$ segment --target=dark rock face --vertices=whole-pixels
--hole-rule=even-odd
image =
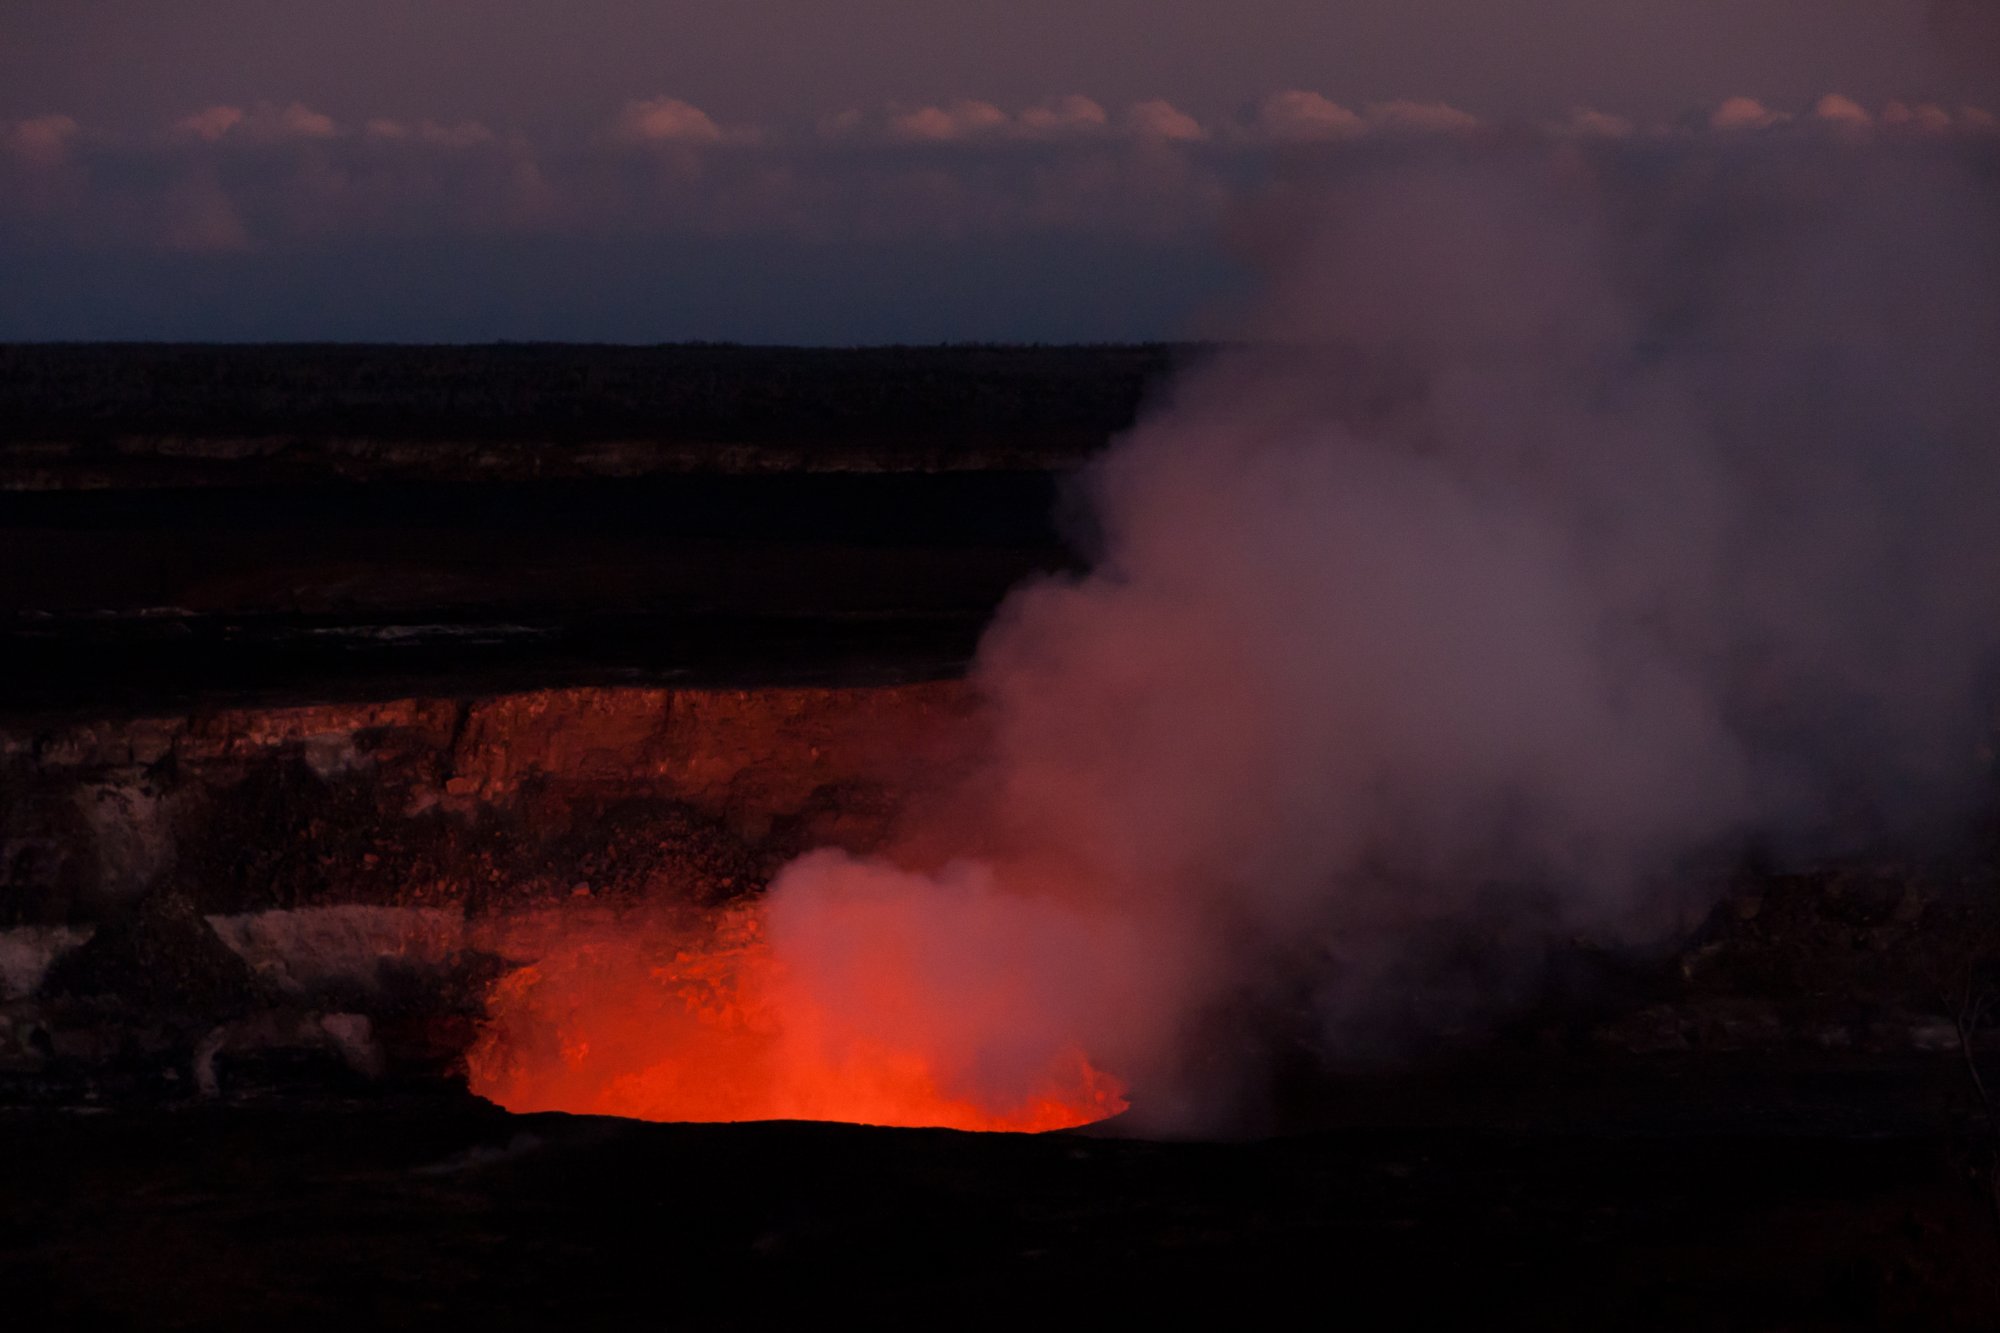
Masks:
[[[570,689],[482,699],[223,711],[0,733],[8,801],[0,845],[0,923],[101,922],[158,886],[209,914],[352,904],[489,908],[591,893],[656,891],[670,878],[687,898],[726,897],[753,889],[772,866],[809,843],[831,842],[861,850],[880,841],[905,797],[965,758],[976,722],[966,687],[945,683],[878,689],[672,690]]]
[[[157,1015],[185,1016],[214,1022],[241,1015],[257,1005],[261,991],[244,959],[225,944],[185,896],[169,890],[147,892],[130,910],[99,925],[85,944],[55,960],[40,987],[41,993],[52,998],[109,1001]]]
[[[128,1068],[153,1079],[218,1031],[320,1033],[314,1014],[353,1014],[367,1022],[394,1067],[447,1070],[469,1042],[489,983],[506,967],[507,920],[525,914],[661,902],[699,909],[758,892],[776,866],[813,844],[873,850],[892,834],[897,812],[968,758],[979,724],[968,689],[948,683],[876,689],[723,690],[571,689],[477,699],[227,710],[0,732],[0,774],[8,795],[0,828],[0,1007],[10,1006],[0,1068]],[[257,1015],[296,1011],[307,1017],[276,1022]],[[231,1037],[214,1038],[227,1065]]]
[[[703,345],[643,347],[537,345],[444,347],[141,345],[0,346],[0,488],[210,481],[299,476],[376,480],[384,477],[525,478],[632,475],[693,470],[791,471],[1036,466],[1072,462],[1131,424],[1149,387],[1197,350],[1164,346],[1070,348],[982,347],[815,349]]]

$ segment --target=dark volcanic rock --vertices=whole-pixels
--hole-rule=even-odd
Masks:
[[[488,984],[512,963],[507,922],[553,908],[613,913],[639,906],[700,910],[759,892],[779,863],[813,845],[874,850],[893,834],[898,814],[964,764],[979,731],[975,703],[963,685],[940,683],[877,690],[575,690],[378,704],[200,711],[183,716],[23,724],[0,733],[7,801],[0,831],[0,1003],[20,1007],[0,1036],[0,1059],[38,1068],[43,1055],[23,1042],[51,1035],[65,1070],[97,1070],[139,1059],[152,1079],[223,1023],[270,1009],[367,1017],[397,1071],[447,1071],[471,1042]],[[314,1034],[304,1017],[286,1030]]]
[[[655,1322],[747,1327],[938,1323],[971,1327],[1174,1326],[1191,1318],[1251,1327],[1330,1317],[1372,1328],[1971,1330],[2000,1324],[2000,1281],[1991,1216],[1953,1171],[1946,1143],[1891,1118],[1833,1132],[1795,1114],[1809,1102],[1772,1077],[1789,1117],[1724,1101],[1744,1089],[1684,1079],[1645,1083],[1640,1116],[1605,1107],[1586,1085],[1544,1091],[1538,1120],[1520,1129],[1437,1114],[1268,1142],[1181,1144],[804,1125],[660,1126],[556,1116],[513,1117],[457,1099],[397,1099],[90,1116],[17,1113],[6,1125],[15,1160],[0,1196],[0,1274],[10,1315],[27,1327],[436,1328],[442,1320],[481,1329],[622,1327]],[[1441,1087],[1439,1105],[1468,1106]]]
[[[234,710],[0,730],[10,799],[0,831],[0,924],[109,920],[151,882],[166,884],[204,914],[358,904],[496,910],[587,893],[627,898],[665,893],[693,903],[726,899],[754,888],[776,864],[814,843],[871,851],[889,836],[898,813],[964,765],[978,737],[976,703],[965,685],[945,682],[891,688],[734,690],[593,689],[342,706]]]
[[[177,1016],[215,1022],[245,1013],[264,997],[244,959],[225,945],[186,897],[169,891],[147,894],[133,910],[100,923],[89,941],[54,962],[41,988],[46,996],[98,1000],[110,998],[149,1016]]]
[[[540,345],[408,346],[66,345],[0,345],[0,486],[172,482],[310,476],[319,478],[624,476],[681,471],[992,467],[1074,460],[1131,424],[1151,386],[1195,349],[1158,346],[1049,348],[989,346],[822,349],[696,345],[641,347]]]

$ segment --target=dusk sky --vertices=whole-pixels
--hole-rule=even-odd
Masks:
[[[1855,143],[1992,138],[2000,99],[2000,7],[1989,0],[1017,0],[749,0],[731,5],[660,0],[208,0],[196,7],[118,0],[12,0],[0,10],[0,338],[724,339],[821,342],[1156,338],[1191,333],[1243,283],[1235,223],[1273,181],[1317,155],[1506,151],[1528,140],[1715,151],[1829,135]]]

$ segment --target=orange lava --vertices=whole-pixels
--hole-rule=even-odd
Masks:
[[[865,1030],[802,987],[771,951],[756,909],[736,909],[705,920],[609,920],[555,925],[533,951],[540,959],[501,978],[488,997],[489,1020],[468,1056],[471,1090],[515,1112],[560,1111],[667,1121],[728,1122],[783,1119],[1020,1132],[1059,1130],[1098,1121],[1126,1110],[1125,1086],[1073,1047],[1052,1050],[1028,1071],[1013,1068],[998,1087],[976,1052],[941,1040],[935,998],[915,992],[914,974],[888,955],[872,973],[871,1014],[908,1015],[909,1023],[873,1019]]]

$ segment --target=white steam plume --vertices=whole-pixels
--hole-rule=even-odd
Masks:
[[[1694,858],[1758,841],[1781,855],[1810,855],[1943,825],[1983,791],[1984,673],[2000,640],[2000,187],[1994,157],[1749,146],[1683,153],[1627,148],[1373,160],[1286,209],[1270,295],[1239,344],[1190,377],[1088,479],[1099,554],[1091,573],[1021,589],[987,636],[976,669],[996,721],[992,764],[889,866],[819,852],[780,875],[770,898],[775,943],[801,976],[844,974],[845,933],[805,928],[838,896],[910,901],[905,946],[933,958],[940,1049],[1082,1048],[1132,1081],[1135,1109],[1150,1125],[1204,1128],[1241,1111],[1257,1058],[1228,1050],[1231,1008],[1280,1015],[1332,1059],[1475,1018],[1510,985],[1491,940],[1577,930],[1643,934]],[[1477,920],[1488,958],[1468,969],[1425,968],[1422,940]],[[982,999],[1039,970],[1054,975],[1025,1035]],[[959,859],[938,884],[902,873]],[[994,893],[1016,901],[995,935]]]

